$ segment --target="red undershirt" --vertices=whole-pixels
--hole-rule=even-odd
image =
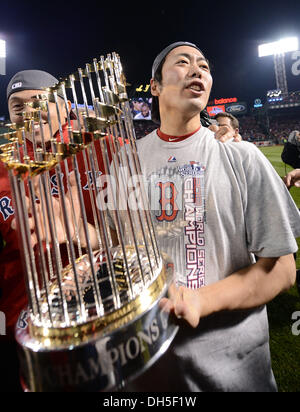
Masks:
[[[201,126],[201,124],[194,132],[184,135],[180,136],[176,136],[168,135],[164,133],[159,129],[157,130],[157,134],[159,138],[165,141],[170,142],[179,142],[184,140],[191,136],[200,130]]]

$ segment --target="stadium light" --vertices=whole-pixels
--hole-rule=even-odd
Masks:
[[[6,73],[6,41],[0,39],[0,75],[5,75]]]
[[[259,57],[263,57],[265,56],[282,54],[287,52],[296,51],[297,51],[299,46],[297,37],[288,37],[290,38],[279,39],[281,40],[275,42],[262,44],[258,46],[258,51]]]
[[[284,97],[288,95],[288,89],[286,76],[285,61],[285,52],[297,51],[299,46],[297,37],[290,37],[281,39],[275,42],[270,43],[262,44],[258,46],[258,53],[259,57],[261,57],[273,55],[274,61],[274,65],[277,89],[281,90]]]

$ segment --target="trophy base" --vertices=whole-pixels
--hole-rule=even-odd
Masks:
[[[147,370],[168,348],[179,329],[170,315],[162,310],[159,304],[161,299],[167,295],[168,288],[173,278],[173,264],[164,256],[162,271],[155,281],[137,298],[127,304],[127,309],[115,314],[115,320],[110,322],[99,330],[90,323],[86,325],[86,336],[82,336],[83,324],[80,329],[80,340],[76,334],[76,328],[72,328],[72,336],[67,340],[57,339],[56,334],[45,330],[44,336],[35,333],[34,327],[23,313],[17,325],[16,338],[19,345],[19,351],[21,367],[21,378],[24,390],[34,392],[92,392],[118,390]],[[106,321],[102,320],[102,326]]]

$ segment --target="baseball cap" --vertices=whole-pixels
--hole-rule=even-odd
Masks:
[[[187,46],[195,48],[201,52],[203,54],[201,50],[195,44],[188,42],[182,41],[178,41],[180,42],[175,42],[171,44],[165,48],[158,54],[153,63],[152,68],[152,78],[154,78],[156,72],[161,63],[166,56],[174,49],[181,46]]]
[[[25,70],[17,73],[13,76],[9,83],[7,87],[7,101],[13,93],[18,92],[24,90],[44,90],[45,88],[52,87],[59,82],[55,77],[48,73],[44,71],[38,70]],[[78,119],[72,109],[69,116],[71,120]],[[62,90],[58,89],[56,94],[64,100],[64,96]]]
[[[17,73],[13,76],[8,85],[7,90],[7,101],[13,93],[18,92],[24,90],[43,90],[46,88],[51,87],[58,83],[58,81],[55,77],[48,73],[44,71],[38,70],[25,70]],[[63,92],[59,88],[57,91],[58,96],[63,97]]]

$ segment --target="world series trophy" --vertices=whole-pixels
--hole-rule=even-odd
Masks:
[[[173,275],[173,264],[168,257],[159,251],[145,188],[142,182],[134,178],[141,175],[130,108],[126,90],[126,82],[119,56],[113,53],[101,57],[60,81],[54,86],[33,97],[23,110],[21,124],[10,124],[11,131],[4,135],[10,142],[2,148],[1,160],[7,167],[14,199],[15,213],[28,297],[28,309],[21,314],[16,330],[21,362],[21,381],[25,391],[98,391],[119,390],[149,367],[166,351],[178,329],[171,317],[160,308],[160,300],[165,297]],[[58,132],[53,136],[57,124]]]

